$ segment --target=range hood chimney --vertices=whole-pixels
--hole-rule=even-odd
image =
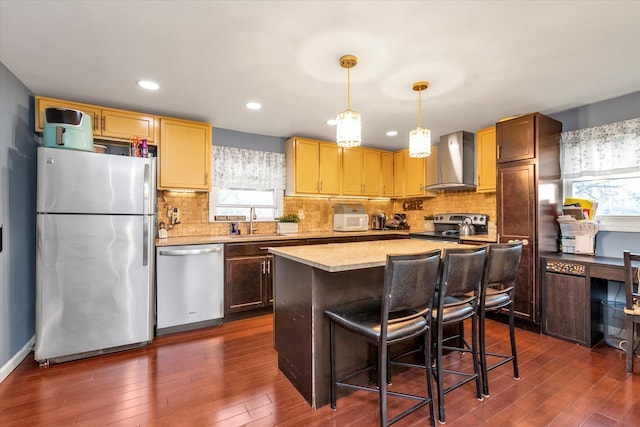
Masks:
[[[473,133],[465,131],[460,131],[442,136],[441,135],[438,153],[438,183],[426,187],[426,190],[433,191],[450,191],[475,190],[476,186],[475,180],[476,174],[475,143],[475,137]]]

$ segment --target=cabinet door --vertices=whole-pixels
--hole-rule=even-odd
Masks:
[[[265,256],[249,256],[226,259],[225,264],[225,314],[255,309],[263,306],[266,295],[264,294],[263,273]]]
[[[128,140],[132,136],[136,136],[142,139],[147,139],[148,143],[156,144],[155,134],[157,124],[157,120],[155,116],[135,113],[120,110],[102,109],[102,121],[101,125],[103,137],[122,139]]]
[[[477,192],[496,192],[496,126],[491,127],[477,131],[476,136],[477,175]]]
[[[319,150],[319,143],[316,141],[312,141],[300,139],[293,140],[295,156],[295,162],[293,166],[293,172],[295,176],[295,180],[294,184],[296,193],[309,193],[314,194],[319,192],[320,185],[319,180],[319,167],[320,163]]]
[[[588,336],[590,332],[587,328],[587,314],[590,308],[587,304],[587,285],[584,277],[566,275],[546,272],[544,305],[545,317],[543,330],[550,335],[587,345]]]
[[[405,159],[406,181],[406,185],[405,196],[424,196],[424,187],[426,184],[426,163],[425,158],[413,158],[409,157],[407,152]]]
[[[431,146],[431,155],[425,159],[426,177],[425,186],[439,183],[438,182],[438,146]],[[424,195],[427,197],[437,197],[437,192],[433,191],[424,191]]]
[[[393,189],[395,197],[403,197],[405,194],[405,156],[404,152],[401,151],[394,153],[394,166],[393,170],[394,176],[394,189]]]
[[[383,197],[392,197],[394,194],[394,157],[393,153],[383,152],[380,155],[380,177],[381,181],[380,188],[380,195]]]
[[[362,195],[363,191],[363,183],[362,179],[363,173],[363,150],[360,148],[344,148],[342,151],[342,194],[349,195]]]
[[[211,128],[210,124],[162,118],[161,123],[161,143],[159,147],[160,166],[159,171],[159,189],[189,189],[209,191],[210,187],[211,145]]]
[[[527,244],[523,246],[523,250],[516,283],[514,308],[517,316],[532,321],[537,321],[537,295],[536,251],[537,243],[535,239],[535,168],[533,164],[525,164],[510,167],[498,166],[497,175],[497,229],[500,236],[500,242],[504,243],[510,240],[526,240]]]
[[[320,194],[328,194],[339,195],[341,191],[341,149],[336,144],[320,142],[319,145],[319,168]]]
[[[536,142],[535,127],[535,115],[524,116],[497,123],[496,128],[497,152],[497,163],[502,163],[520,160],[532,159],[535,158],[535,146]]]
[[[535,229],[536,205],[535,168],[534,164],[522,164],[508,167],[500,166],[497,171],[497,229],[499,234],[531,237]]]
[[[377,150],[363,149],[362,152],[362,195],[376,196],[380,196],[380,182],[381,152]]]
[[[44,132],[44,113],[47,108],[54,108],[54,107],[78,110],[83,112],[91,118],[94,137],[99,137],[101,133],[101,118],[100,108],[86,104],[70,102],[56,99],[40,97],[36,97],[36,115],[35,119],[36,127],[35,132]]]

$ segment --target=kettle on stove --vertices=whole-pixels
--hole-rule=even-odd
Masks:
[[[472,223],[471,219],[467,217],[464,221],[458,224],[459,228],[459,235],[462,236],[466,236],[475,235],[475,228],[472,224]]]

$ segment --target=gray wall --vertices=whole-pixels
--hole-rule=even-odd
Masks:
[[[271,152],[285,153],[285,142],[287,138],[255,134],[217,128],[213,127],[212,134],[213,145],[247,149]]]
[[[2,251],[0,255],[0,368],[6,365],[34,335],[35,328],[35,221],[36,167],[36,143],[34,133],[32,99],[31,92],[0,62],[0,224],[3,224],[3,234]]]
[[[549,115],[563,123],[563,130],[568,131],[592,127],[624,120],[640,117],[640,91],[599,102]],[[640,252],[640,233],[607,232],[603,230],[596,235],[596,254],[601,256],[622,257],[623,250],[628,250]]]

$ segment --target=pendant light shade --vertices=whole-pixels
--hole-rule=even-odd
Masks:
[[[421,91],[428,89],[428,82],[423,81],[414,83],[413,90],[418,92],[419,97],[418,100],[418,127],[412,130],[409,137],[409,157],[422,158],[430,156],[431,152],[431,131],[427,128],[421,128],[421,118],[422,114],[421,109]]]
[[[337,127],[336,132],[336,140],[339,147],[355,147],[361,145],[361,118],[360,114],[350,109],[350,68],[357,66],[357,57],[350,55],[345,55],[340,58],[340,65],[347,70],[348,81],[347,90],[347,109],[337,115],[336,122]]]

